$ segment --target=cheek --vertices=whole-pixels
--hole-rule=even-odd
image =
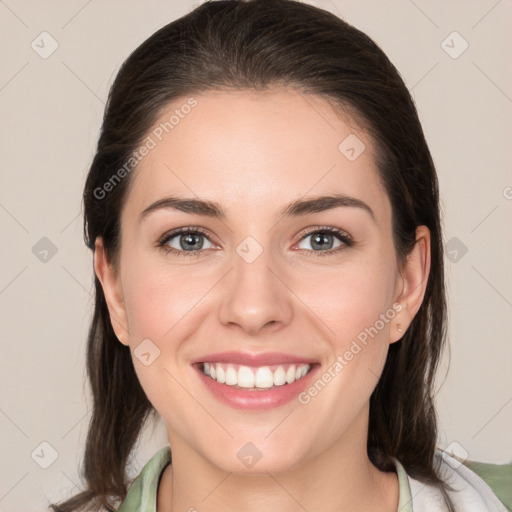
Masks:
[[[297,293],[302,299],[307,307],[315,313],[324,325],[326,336],[335,342],[337,350],[341,350],[361,333],[365,332],[377,324],[377,329],[386,336],[389,328],[389,321],[395,314],[393,305],[395,274],[392,266],[385,266],[380,258],[375,258],[373,262],[367,261],[352,262],[346,265],[342,265],[337,269],[311,275],[307,282],[297,285]]]
[[[135,259],[133,263],[125,265],[125,272],[126,276],[123,280],[123,288],[125,292],[125,304],[130,335],[130,339],[147,338],[154,339],[157,344],[172,331],[177,324],[186,320],[187,316],[200,304],[200,298],[208,291],[208,281],[186,267],[166,266],[159,263],[155,264],[149,262],[135,265]]]
[[[317,379],[299,398],[299,402],[308,408],[308,421],[325,421],[328,415],[328,429],[325,433],[326,438],[337,436],[362,409],[367,403],[378,381],[385,363],[389,346],[389,331],[397,311],[393,308],[393,286],[392,271],[382,272],[379,265],[372,267],[354,265],[330,274],[328,279],[317,281],[318,286],[303,287],[297,294],[302,297],[308,297],[303,301],[320,317],[322,326],[329,358]]]
[[[140,383],[149,399],[158,412],[164,417],[169,410],[185,410],[190,408],[190,397],[181,385],[187,377],[179,363],[182,345],[186,343],[197,326],[189,321],[198,307],[198,299],[205,294],[206,284],[200,279],[195,279],[191,273],[175,267],[163,266],[157,262],[135,258],[124,264],[123,288],[125,293],[125,305],[129,329],[129,340],[135,370]],[[139,355],[149,351],[150,360],[147,365]],[[179,425],[184,419],[172,420]]]

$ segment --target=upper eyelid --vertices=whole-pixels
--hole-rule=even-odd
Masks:
[[[162,235],[158,238],[158,242],[164,242],[171,238],[173,238],[176,236],[188,233],[199,233],[203,235],[208,238],[211,236],[202,228],[194,226],[188,226],[186,227],[178,228],[167,231]]]
[[[343,236],[352,240],[352,236],[348,232],[343,229],[330,226],[313,226],[313,227],[302,230],[300,235],[301,239],[312,234],[319,232],[327,232],[334,235]]]

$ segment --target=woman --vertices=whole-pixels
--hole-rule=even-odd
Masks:
[[[367,36],[326,11],[290,0],[228,0],[206,3],[152,35],[125,61],[110,91],[98,147],[84,190],[86,243],[93,250],[97,304],[89,333],[88,371],[95,402],[83,464],[87,490],[53,510],[75,510],[82,506],[122,511],[313,510],[335,511],[506,510],[482,478],[436,448],[437,430],[433,396],[434,375],[444,343],[446,313],[438,187],[435,169],[411,98],[395,67]],[[128,491],[125,470],[133,447],[148,417],[164,419],[169,443],[150,460]]]

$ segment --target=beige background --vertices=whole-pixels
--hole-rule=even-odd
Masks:
[[[0,511],[42,510],[49,500],[65,497],[79,480],[78,470],[89,417],[88,389],[84,385],[84,349],[92,302],[92,257],[82,240],[81,194],[87,170],[92,158],[108,89],[121,63],[152,32],[196,6],[190,1],[55,1],[40,2],[0,0],[1,40],[0,94],[1,142],[0,223],[2,231],[2,263],[0,267],[0,302],[2,339],[0,417],[1,438]],[[415,98],[440,178],[445,216],[445,236],[451,256],[446,259],[449,284],[451,363],[449,374],[438,395],[441,445],[473,459],[501,463],[512,459],[512,395],[510,326],[512,299],[510,263],[512,244],[511,215],[512,201],[512,70],[510,63],[512,4],[510,0],[453,1],[449,2],[420,0],[372,1],[319,0],[316,4],[343,17],[375,39],[399,69]],[[133,475],[167,439],[161,424],[154,433],[146,432],[131,471]],[[46,236],[58,251],[41,262],[46,241],[39,242]],[[47,59],[40,56],[51,49],[52,37],[59,46]]]

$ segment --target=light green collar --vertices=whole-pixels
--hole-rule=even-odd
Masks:
[[[411,492],[409,484],[409,480],[405,470],[401,464],[398,460],[394,459],[396,469],[399,483],[399,501],[398,505],[397,512],[413,512],[412,503],[412,499]]]
[[[132,484],[123,503],[118,510],[118,512],[156,512],[157,490],[162,472],[171,460],[171,453],[170,446],[167,445],[162,448],[148,461]],[[408,477],[402,465],[395,458],[395,462],[399,484],[399,502],[397,512],[413,512],[412,505],[412,500]]]

